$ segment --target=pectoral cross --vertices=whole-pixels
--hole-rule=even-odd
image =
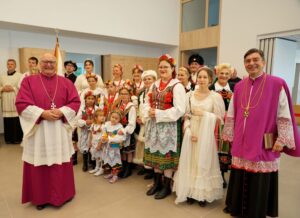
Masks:
[[[51,104],[50,108],[51,106],[51,109],[55,109],[56,107],[55,103],[52,101]]]

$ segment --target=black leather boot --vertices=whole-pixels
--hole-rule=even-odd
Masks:
[[[144,177],[145,180],[148,180],[153,178],[154,176],[154,170],[152,169],[146,169],[146,175]]]
[[[153,195],[159,191],[161,190],[162,186],[162,174],[160,173],[154,173],[154,183],[152,187],[148,190],[146,194],[149,196]]]
[[[120,178],[125,178],[129,177],[132,173],[132,163],[131,162],[127,162],[124,172],[123,176]]]
[[[169,195],[171,194],[171,183],[172,179],[167,177],[164,177],[163,186],[163,188],[158,192],[156,194],[154,198],[157,199],[163,199]]]
[[[86,151],[84,151],[83,156],[83,165],[82,169],[85,173],[88,169],[88,152]]]
[[[77,165],[78,161],[77,160],[77,151],[75,151],[75,152],[72,156],[72,163],[73,165]]]
[[[128,164],[127,161],[123,160],[122,161],[122,167],[119,173],[118,172],[118,177],[123,178],[127,165]]]

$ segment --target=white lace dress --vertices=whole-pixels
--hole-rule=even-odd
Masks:
[[[223,189],[222,184],[223,182],[220,170],[215,136],[214,132],[217,120],[224,116],[225,110],[223,100],[220,95],[211,90],[209,96],[202,100],[197,100],[194,95],[195,91],[188,93],[187,112],[190,118],[185,121],[185,130],[178,170],[174,178],[174,185],[173,189],[176,193],[177,197],[174,203],[179,203],[187,200],[187,198],[192,198],[199,201],[205,201],[212,202],[212,201],[223,198]],[[191,142],[191,136],[197,136],[197,142]]]

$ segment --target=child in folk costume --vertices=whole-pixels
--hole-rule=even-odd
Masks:
[[[143,178],[148,179],[149,179],[153,178],[154,172],[153,174],[153,169],[150,167],[144,166],[144,161],[145,137],[144,139],[145,131],[145,123],[150,119],[145,119],[143,112],[144,107],[145,103],[145,98],[149,90],[151,85],[155,82],[157,78],[157,73],[152,70],[148,70],[143,72],[142,76],[141,76],[144,83],[144,87],[145,87],[141,92],[138,99],[137,123],[137,127],[135,133],[137,134],[136,138],[137,140],[136,144],[136,148],[134,157],[133,162],[142,166],[142,168],[138,173],[138,175],[142,175],[146,173],[148,174]]]
[[[86,93],[90,91],[93,91],[93,93],[96,97],[96,101],[95,103],[101,110],[104,109],[105,98],[106,96],[107,95],[105,90],[99,87],[97,87],[97,83],[98,79],[97,75],[93,73],[89,74],[86,74],[86,78],[89,85],[90,86],[82,91],[80,97],[82,106],[84,103],[85,105],[85,100],[84,98]]]
[[[120,151],[122,144],[126,137],[125,134],[120,134],[125,131],[124,130],[122,125],[120,122],[122,118],[122,113],[120,110],[116,109],[111,112],[110,117],[110,121],[106,122],[104,127],[104,131],[101,139],[102,145],[103,146],[105,146],[103,158],[104,165],[108,165],[111,169],[111,173],[105,176],[103,177],[109,180],[110,183],[115,183],[118,179],[118,174],[122,166],[121,155]]]
[[[107,115],[109,115],[111,111],[112,106],[118,98],[118,94],[116,86],[114,82],[110,80],[109,80],[105,83],[106,87],[107,97],[106,96],[105,103],[105,107],[104,109]]]
[[[125,140],[124,145],[121,152],[122,153],[122,157],[123,163],[122,170],[119,174],[119,177],[124,178],[126,178],[131,175],[132,164],[133,158],[133,154],[135,150],[135,142],[134,133],[133,135],[136,125],[136,108],[132,102],[131,101],[131,91],[130,87],[123,86],[119,91],[119,99],[115,105],[114,104],[113,108],[118,108],[122,111],[123,115],[121,122],[124,128],[124,132],[123,133],[126,137],[126,142]]]
[[[88,143],[89,129],[91,125],[93,122],[93,115],[96,109],[96,103],[95,105],[96,99],[96,95],[95,97],[93,93],[94,92],[90,91],[85,93],[85,104],[81,106],[81,108],[78,113],[77,116],[78,122],[77,120],[78,132],[78,146],[80,151],[83,155],[83,167],[82,169],[84,172],[88,170],[88,155],[89,147]]]
[[[91,149],[90,147],[90,152],[93,160],[96,160],[96,165],[95,169],[89,171],[89,173],[96,175],[94,176],[99,176],[103,174],[102,162],[103,158],[103,150],[102,145],[100,140],[103,134],[103,130],[106,117],[105,114],[106,113],[102,110],[98,109],[95,111],[94,118],[94,122],[91,126],[90,130],[90,134],[89,138],[90,142],[89,142]]]
[[[132,74],[133,90],[133,95],[138,96],[139,96],[140,92],[144,89],[144,84],[142,78],[143,69],[142,66],[137,64],[137,65],[134,66],[132,70]]]
[[[197,75],[197,85],[195,90],[188,93],[187,95],[188,99],[186,104],[187,108],[187,112],[185,117],[184,130],[185,130],[184,135],[178,169],[174,178],[174,184],[173,188],[176,192],[177,197],[175,202],[178,203],[188,200],[189,203],[193,203],[195,200],[199,201],[200,206],[205,206],[207,202],[211,202],[218,199],[222,199],[223,195],[222,178],[218,158],[215,134],[215,128],[218,122],[223,123],[223,119],[225,112],[225,108],[222,97],[218,93],[209,90],[208,86],[211,82],[213,73],[208,67],[202,67]]]

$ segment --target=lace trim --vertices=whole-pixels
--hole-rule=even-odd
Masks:
[[[233,141],[234,131],[234,118],[232,117],[227,117],[225,123],[222,134],[222,138],[225,142],[226,141],[232,142]]]
[[[277,143],[283,146],[287,146],[290,149],[295,149],[295,142],[294,138],[293,125],[291,120],[287,118],[279,117],[277,120],[278,134]]]
[[[247,171],[255,172],[259,172],[264,173],[274,172],[278,171],[279,167],[279,159],[277,159],[273,161],[264,161],[254,162],[237,157],[233,157],[232,163],[232,167],[238,169],[243,169]]]

